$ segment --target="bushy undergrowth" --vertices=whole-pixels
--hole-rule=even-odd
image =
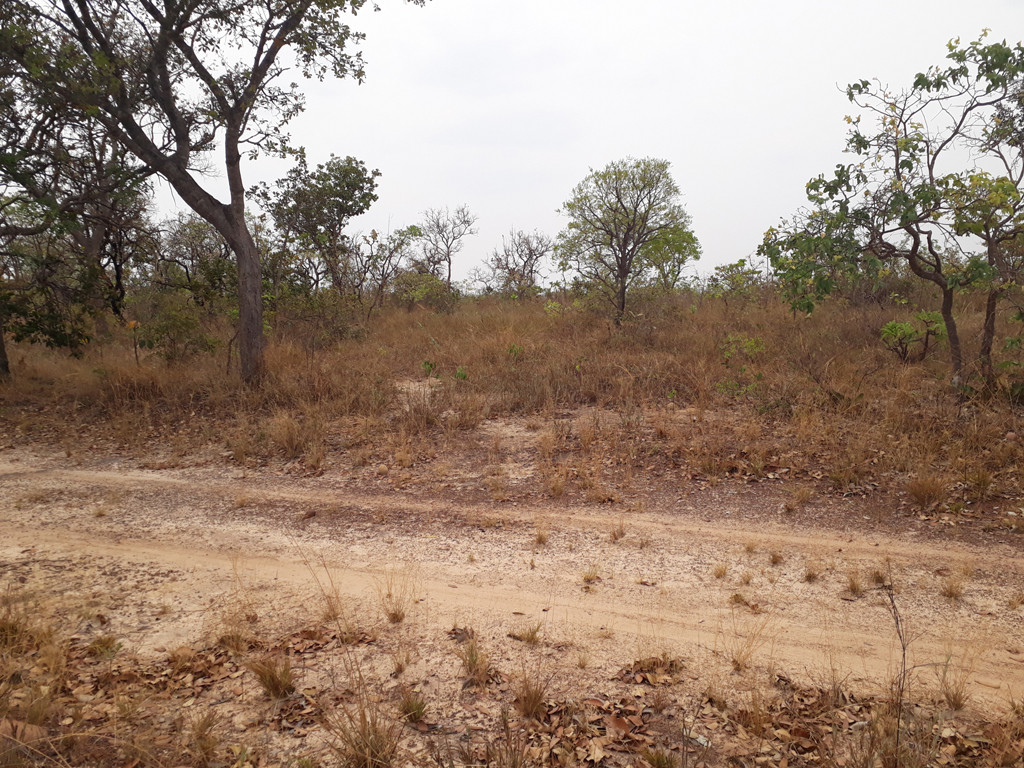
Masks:
[[[14,346],[12,382],[2,385],[2,419],[16,432],[59,440],[86,426],[128,443],[174,434],[185,451],[192,440],[223,441],[235,460],[243,462],[278,457],[317,464],[332,450],[354,450],[372,434],[374,442],[458,444],[460,434],[493,417],[523,417],[549,427],[550,448],[541,447],[543,475],[558,478],[560,456],[598,451],[640,468],[660,463],[705,476],[814,473],[836,491],[882,484],[894,489],[939,488],[926,503],[974,501],[1019,490],[1012,470],[1022,459],[1018,413],[1003,392],[982,397],[950,387],[944,346],[934,346],[923,361],[903,362],[884,345],[879,331],[886,323],[913,317],[915,306],[828,302],[809,317],[794,315],[773,295],[718,298],[683,293],[637,304],[637,313],[619,328],[597,313],[552,301],[465,300],[450,314],[395,309],[375,317],[371,325],[328,346],[313,348],[282,330],[269,339],[266,380],[258,387],[243,388],[227,358],[228,343],[173,366],[155,355],[135,362],[130,334],[116,332],[75,360],[42,349]],[[964,339],[980,324],[980,309],[964,301]],[[602,413],[586,426],[573,416],[580,408]]]

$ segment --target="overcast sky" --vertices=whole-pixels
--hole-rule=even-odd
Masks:
[[[311,164],[325,161],[331,153],[356,156],[381,172],[378,201],[354,226],[385,231],[415,223],[424,209],[467,204],[478,217],[478,235],[468,241],[454,268],[459,278],[486,257],[512,227],[556,235],[566,222],[556,211],[589,171],[626,156],[667,158],[704,250],[700,271],[752,255],[765,229],[802,205],[806,180],[840,163],[850,105],[841,90],[849,81],[876,77],[893,86],[909,85],[916,73],[943,61],[950,38],[976,39],[983,28],[991,28],[991,39],[1015,42],[1024,36],[1024,4],[1021,0],[835,1],[823,0],[707,0],[699,3],[677,0],[431,0],[424,8],[392,0],[380,0],[381,12],[362,11],[351,24],[365,33],[366,82],[334,81],[307,84],[308,108],[292,125],[293,140],[306,146]],[[249,181],[276,178],[288,166],[260,159],[246,170]]]

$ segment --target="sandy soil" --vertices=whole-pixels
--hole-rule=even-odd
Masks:
[[[198,646],[240,622],[267,636],[282,637],[320,619],[328,598],[337,593],[344,620],[368,629],[377,641],[357,651],[358,663],[388,691],[400,684],[389,676],[396,653],[412,659],[401,680],[430,695],[436,722],[444,724],[468,717],[452,627],[472,627],[509,679],[530,667],[549,677],[549,698],[628,695],[631,687],[618,673],[638,659],[658,654],[682,658],[686,667],[673,695],[717,687],[743,690],[748,677],[775,674],[816,682],[838,677],[853,691],[877,692],[890,677],[895,660],[893,620],[873,574],[891,574],[898,607],[912,634],[910,653],[919,687],[934,687],[948,661],[969,672],[972,708],[997,710],[1024,693],[1024,554],[1019,534],[985,537],[940,520],[879,508],[879,501],[818,496],[798,514],[786,514],[775,486],[732,483],[687,488],[635,477],[635,495],[610,505],[546,499],[540,494],[514,494],[504,503],[468,490],[483,472],[450,460],[401,474],[378,467],[331,466],[315,478],[288,473],[288,467],[241,469],[222,460],[145,470],[138,460],[104,452],[8,446],[0,452],[0,590],[29,588],[79,606],[77,636],[113,633],[138,657],[159,659],[180,645]],[[522,427],[507,424],[503,474],[514,482],[531,475],[528,452],[507,449]],[[382,614],[381,593],[390,588],[412,593],[405,621],[392,626]],[[323,688],[344,671],[342,660],[301,669],[301,686]],[[508,636],[540,623],[539,645],[528,646]],[[730,659],[747,653],[753,670],[737,674]],[[242,708],[233,711],[235,727],[248,728],[252,717]],[[941,594],[949,581],[963,583],[959,600]],[[475,697],[469,703],[494,715],[495,707]],[[850,594],[851,574],[864,587],[861,595]],[[258,698],[250,681],[243,697]]]

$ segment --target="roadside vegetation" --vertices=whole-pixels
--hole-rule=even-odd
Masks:
[[[314,477],[331,470],[398,490],[445,480],[453,462],[485,462],[475,493],[495,510],[470,521],[481,535],[504,528],[500,505],[530,498],[548,505],[531,530],[535,560],[561,546],[556,513],[564,506],[611,507],[600,541],[643,558],[659,545],[653,533],[631,523],[652,483],[674,491],[770,484],[782,514],[797,515],[819,497],[875,498],[876,519],[837,522],[897,531],[908,515],[1016,542],[1022,530],[1024,374],[1024,46],[951,42],[947,59],[896,93],[865,80],[849,86],[850,101],[870,118],[851,117],[848,147],[857,160],[807,185],[810,209],[766,232],[757,263],[739,260],[698,279],[687,270],[702,253],[667,160],[627,157],[590,172],[561,207],[568,223],[557,237],[514,229],[468,283],[453,283],[451,264],[477,230],[470,207],[430,208],[395,232],[350,232],[348,221],[374,203],[377,172],[351,156],[310,166],[283,128],[302,107],[301,92],[275,86],[287,50],[308,77],[364,75],[344,13],[364,2],[254,3],[45,3],[11,0],[0,14],[0,449],[47,446],[66,456],[120,455],[149,470],[213,465]],[[976,649],[958,647],[928,669],[938,683],[926,689],[907,656],[911,643],[893,573],[773,551],[750,539],[739,558],[705,566],[726,592],[732,620],[712,641],[719,668],[691,666],[671,653],[623,653],[620,672],[596,689],[557,693],[546,653],[571,650],[580,671],[592,663],[587,649],[551,643],[549,625],[521,619],[497,640],[458,624],[447,633],[449,678],[463,708],[442,724],[436,689],[399,679],[414,661],[419,582],[414,566],[382,572],[373,609],[345,604],[330,575],[309,566],[326,610],[299,628],[261,625],[258,611],[236,611],[224,629],[155,658],[130,654],[100,614],[34,590],[35,573],[5,579],[0,595],[0,768],[11,766],[434,766],[709,765],[838,766],[1019,765],[1024,751],[1024,712],[1016,699],[997,711],[967,713]],[[772,616],[754,592],[785,570],[808,590],[841,581],[842,600],[873,599],[890,617],[899,658],[876,693],[853,692],[842,675],[796,683],[771,663]],[[242,160],[261,151],[295,156],[294,168],[276,184],[246,189]],[[929,588],[950,612],[971,598],[973,569],[943,567]],[[500,420],[531,435],[528,472],[510,472],[502,438],[485,430]],[[567,588],[592,597],[614,577],[597,553],[585,552]],[[156,222],[150,184],[158,172],[193,212]],[[217,147],[231,195],[225,204],[202,187]],[[230,730],[216,708],[242,698],[248,708]],[[474,708],[479,737],[449,728]],[[300,739],[291,751],[273,740],[282,732]],[[523,664],[504,667],[510,639]],[[237,494],[232,510],[250,508],[250,496]]]
[[[637,301],[637,313],[621,326],[569,295],[521,301],[496,298],[468,299],[443,314],[424,307],[383,311],[370,325],[349,325],[339,318],[334,342],[319,341],[301,316],[282,313],[267,352],[267,379],[260,387],[244,387],[228,368],[228,331],[215,316],[202,330],[214,349],[173,360],[134,347],[135,328],[109,326],[106,338],[75,357],[30,346],[12,346],[12,379],[3,387],[0,417],[9,436],[73,443],[87,434],[119,447],[186,461],[190,455],[213,450],[243,467],[274,461],[297,462],[312,473],[328,465],[377,466],[422,463],[444,448],[457,448],[485,419],[522,418],[539,434],[537,462],[551,495],[613,492],[636,473],[655,467],[679,478],[808,480],[823,493],[892,493],[922,510],[938,508],[960,515],[992,500],[1020,497],[1021,423],[1010,373],[999,393],[967,395],[949,388],[947,364],[934,353],[918,361],[902,360],[887,347],[881,330],[892,322],[912,322],[916,307],[929,299],[893,280],[877,298],[831,300],[810,316],[792,315],[769,284],[754,282],[739,291],[689,290]],[[966,297],[959,320],[967,338],[983,322],[984,296]],[[907,303],[888,296],[906,290]],[[794,508],[805,492],[794,489]]]

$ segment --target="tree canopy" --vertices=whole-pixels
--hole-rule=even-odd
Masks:
[[[964,46],[957,39],[948,45],[947,63],[918,74],[909,88],[895,92],[877,82],[862,80],[847,87],[848,99],[866,113],[866,117],[850,117],[847,150],[857,158],[807,183],[808,209],[767,232],[759,251],[769,258],[795,309],[809,311],[844,278],[870,279],[893,264],[904,264],[913,275],[936,286],[941,294],[941,313],[949,342],[954,383],[960,383],[965,361],[954,313],[955,292],[974,285],[989,290],[984,332],[978,358],[982,374],[991,385],[994,379],[991,358],[997,301],[1019,277],[1006,248],[1024,233],[1024,203],[1020,190],[1024,172],[1021,109],[1024,80],[1024,47],[984,41],[984,37]]]
[[[307,254],[314,272],[327,274],[333,288],[340,293],[348,292],[353,286],[353,249],[346,231],[350,219],[365,212],[376,199],[376,179],[380,174],[378,170],[368,171],[364,163],[352,157],[340,158],[332,155],[328,161],[310,170],[303,156],[287,175],[272,186],[262,188],[259,197],[272,218],[283,248]]]
[[[446,208],[429,209],[423,212],[423,221],[418,225],[419,239],[422,255],[420,266],[423,271],[443,280],[448,291],[452,289],[452,258],[464,248],[466,238],[476,234],[475,224],[478,217],[471,212],[467,205],[462,205],[453,210]]]
[[[569,218],[568,226],[558,235],[556,253],[562,270],[573,272],[613,305],[616,324],[625,317],[628,287],[656,273],[670,283],[678,279],[678,269],[689,260],[699,258],[700,246],[691,228],[691,219],[679,202],[680,191],[670,174],[668,161],[649,158],[627,158],[609,163],[603,170],[593,171],[578,185],[559,211]]]
[[[282,75],[292,66],[308,77],[363,77],[362,57],[352,46],[362,38],[346,21],[365,6],[365,0],[204,0],[166,0],[158,4],[143,0],[76,0],[7,0],[0,16],[0,60],[4,60],[4,94],[20,89],[46,95],[45,104],[65,115],[82,115],[101,126],[107,135],[135,157],[147,171],[162,175],[186,204],[218,230],[232,248],[238,264],[239,342],[243,378],[258,380],[263,368],[263,330],[259,255],[246,219],[242,158],[264,152],[283,153],[290,147],[285,127],[304,105],[297,85],[281,85]],[[218,149],[229,192],[224,201],[211,192],[204,176]]]

